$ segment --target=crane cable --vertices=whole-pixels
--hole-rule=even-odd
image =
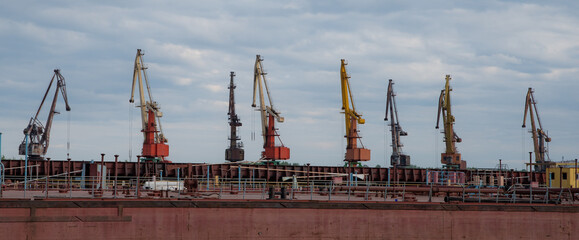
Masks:
[[[388,130],[387,129],[387,121],[383,121],[384,127],[384,140],[383,138],[384,144],[384,160],[386,164],[385,166],[389,166],[391,163],[388,162],[387,157],[387,136],[386,138]]]
[[[253,109],[251,109],[252,114],[251,115],[251,141],[255,141],[255,112],[257,112]]]
[[[526,162],[525,152],[526,148],[525,141],[525,132],[526,128],[521,128],[521,150],[522,148],[521,157],[522,161],[524,166]],[[533,166],[528,166],[531,167]]]
[[[134,104],[129,103],[128,107],[129,115],[129,150],[128,148],[129,162],[132,158],[132,138],[133,120],[133,115],[132,106]]]
[[[347,142],[345,145],[345,135],[346,137],[345,129],[346,125],[345,121],[341,121],[341,123],[342,123],[340,128],[341,130],[341,148],[340,146],[341,152],[341,156],[343,159],[341,160],[345,160],[345,151],[346,151],[344,146],[346,146]]]
[[[438,163],[437,158],[439,155],[439,142],[438,133],[438,129],[435,129],[434,132],[434,140],[435,144],[434,155],[434,165],[437,169],[438,167]]]
[[[70,158],[70,137],[71,115],[70,111],[66,111],[68,112],[67,117],[67,159]]]
[[[545,154],[547,158],[548,159],[544,159],[544,161],[549,161],[549,162],[551,161],[549,153],[549,141],[546,141],[546,145]],[[549,136],[548,133],[548,131],[546,131],[545,135],[548,136]],[[562,160],[563,162],[563,159]]]

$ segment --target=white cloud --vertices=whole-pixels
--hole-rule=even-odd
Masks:
[[[184,86],[189,85],[194,82],[194,80],[190,78],[181,77],[176,79],[175,78],[175,83],[178,85]]]
[[[356,105],[368,123],[360,129],[365,145],[372,148],[372,160],[368,165],[389,165],[389,132],[383,121],[387,78],[394,80],[401,123],[410,135],[402,141],[417,166],[433,166],[438,160],[442,142],[439,133],[434,130],[437,102],[446,74],[452,75],[454,113],[457,118],[457,130],[465,141],[458,147],[471,166],[494,167],[497,158],[509,159],[511,167],[522,168],[520,124],[523,98],[528,87],[535,88],[541,107],[542,120],[554,139],[565,139],[551,143],[553,156],[578,157],[574,150],[579,140],[573,138],[574,123],[570,120],[579,117],[576,108],[578,83],[576,79],[579,63],[579,18],[573,10],[578,4],[536,1],[526,3],[495,1],[480,3],[458,1],[442,2],[399,2],[366,1],[362,3],[315,1],[302,1],[257,3],[249,0],[228,3],[177,1],[169,5],[158,1],[140,1],[138,5],[116,1],[101,3],[83,2],[54,5],[45,3],[0,3],[0,36],[3,40],[0,50],[0,70],[3,74],[0,91],[3,113],[0,117],[3,135],[3,155],[14,156],[22,136],[21,132],[37,105],[53,68],[60,67],[67,80],[73,123],[73,157],[81,159],[99,158],[101,151],[127,154],[129,134],[140,138],[138,114],[134,114],[134,134],[129,133],[129,111],[136,111],[128,103],[135,50],[140,47],[146,51],[145,61],[154,98],[161,104],[164,112],[163,125],[171,142],[171,160],[178,162],[223,162],[223,149],[227,140],[227,116],[229,72],[235,71],[237,111],[244,125],[240,129],[248,158],[256,158],[261,150],[261,138],[250,141],[251,132],[260,131],[258,116],[251,108],[254,54],[262,54],[275,103],[286,118],[286,122],[278,125],[283,142],[292,149],[292,162],[320,165],[342,165],[343,132],[339,86],[339,59],[348,59]],[[63,129],[60,125],[54,129],[53,153],[56,158],[62,157]],[[139,146],[132,146],[133,152],[138,152]],[[60,116],[55,122],[66,123]]]
[[[210,84],[206,84],[202,86],[204,88],[210,91],[215,93],[219,92],[223,92],[225,89],[226,88],[221,85]]]

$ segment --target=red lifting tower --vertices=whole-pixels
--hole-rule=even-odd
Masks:
[[[284,146],[275,127],[276,120],[281,123],[285,120],[274,107],[265,76],[266,74],[263,70],[262,61],[264,60],[257,54],[254,70],[254,77],[253,100],[252,107],[256,108],[256,94],[259,93],[260,106],[256,109],[261,112],[262,133],[264,140],[264,150],[261,159],[270,161],[273,160],[286,160],[290,158],[290,149]],[[267,95],[269,105],[265,105],[265,99],[263,91],[264,85]],[[276,146],[275,141],[276,136],[280,141],[281,146]]]
[[[169,154],[169,146],[166,144],[168,141],[163,134],[160,119],[163,115],[157,102],[153,101],[148,79],[145,70],[147,69],[144,65],[142,57],[145,54],[138,48],[135,60],[131,97],[129,102],[134,103],[134,95],[135,85],[138,80],[138,84],[140,97],[140,103],[137,107],[141,109],[142,129],[144,140],[142,150],[142,161],[167,162],[171,162],[165,159]],[[146,100],[143,85],[143,79],[144,79],[147,91],[148,100]]]

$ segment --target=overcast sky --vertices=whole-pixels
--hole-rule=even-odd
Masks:
[[[363,114],[366,124],[359,127],[363,145],[372,150],[372,160],[365,164],[388,166],[391,152],[388,122],[383,122],[388,78],[394,80],[401,127],[410,134],[402,139],[404,152],[411,156],[411,163],[421,167],[439,167],[444,145],[440,131],[435,129],[438,99],[446,73],[451,75],[453,113],[456,119],[455,131],[464,140],[456,146],[470,167],[496,167],[499,158],[511,168],[523,169],[532,148],[530,130],[521,128],[527,88],[533,87],[543,127],[552,139],[549,146],[550,158],[557,161],[578,158],[579,130],[576,124],[579,117],[579,82],[577,78],[579,71],[579,3],[564,1],[259,1],[247,0],[225,1],[25,1],[0,1],[0,85],[2,152],[7,158],[19,158],[17,149],[24,136],[22,132],[37,109],[55,68],[59,68],[66,81],[71,112],[66,114],[61,96],[57,105],[60,115],[55,116],[47,158],[65,159],[68,152],[73,160],[99,160],[102,152],[109,161],[115,153],[124,161],[140,153],[142,138],[138,108],[129,103],[135,54],[138,48],[143,48],[153,95],[163,111],[162,125],[170,146],[170,160],[177,162],[223,163],[228,134],[227,112],[229,71],[235,72],[237,110],[243,124],[239,133],[245,145],[245,160],[257,160],[262,150],[261,130],[258,113],[251,109],[255,54],[261,54],[275,105],[287,121],[278,125],[282,141],[291,149],[290,163],[341,166],[345,150],[343,114],[341,114],[340,59],[345,59],[357,110]],[[47,115],[45,111],[39,119],[44,123]]]

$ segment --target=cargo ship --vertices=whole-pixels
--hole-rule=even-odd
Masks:
[[[55,95],[47,123],[37,120],[42,104],[24,131],[25,137],[18,150],[26,159],[2,159],[0,166],[0,235],[10,239],[299,239],[502,239],[520,238],[541,239],[579,239],[579,189],[577,185],[577,162],[552,162],[546,156],[545,142],[551,141],[539,122],[532,89],[528,90],[523,128],[529,112],[536,157],[530,158],[528,171],[508,169],[501,163],[493,169],[469,168],[455,146],[463,140],[454,132],[450,98],[450,75],[446,76],[439,100],[437,129],[441,119],[446,149],[441,155],[442,168],[421,168],[411,165],[410,155],[403,152],[400,137],[408,135],[399,124],[392,79],[388,86],[385,120],[390,124],[392,136],[391,168],[365,167],[361,164],[370,160],[370,149],[365,148],[360,140],[359,127],[365,120],[355,107],[345,60],[341,60],[341,90],[347,143],[342,166],[289,165],[282,163],[290,158],[290,148],[284,145],[277,130],[284,118],[272,103],[261,56],[257,54],[254,69],[253,105],[260,114],[264,148],[258,162],[246,162],[244,150],[237,131],[242,125],[235,111],[234,72],[230,72],[229,99],[229,145],[225,150],[225,162],[217,164],[171,162],[169,158],[169,145],[161,127],[162,114],[159,106],[151,97],[149,82],[142,59],[143,52],[139,49],[135,58],[133,86],[130,102],[134,102],[135,89],[138,89],[143,138],[142,151],[134,162],[118,162],[118,154],[113,157],[102,154],[100,161],[56,160],[46,157],[55,103],[60,90],[69,111],[64,80],[57,68],[51,82],[56,80]]]

